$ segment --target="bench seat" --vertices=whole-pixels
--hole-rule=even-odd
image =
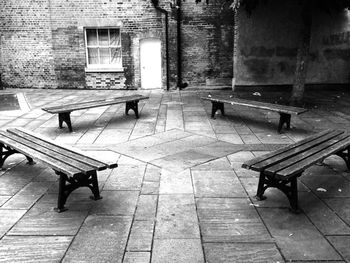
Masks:
[[[303,108],[276,104],[249,100],[222,96],[213,96],[211,95],[207,97],[200,97],[204,100],[208,100],[212,102],[212,107],[211,118],[214,118],[216,111],[220,110],[222,115],[225,115],[224,108],[224,104],[244,106],[252,108],[272,111],[280,113],[280,119],[278,127],[278,132],[281,132],[283,125],[286,124],[287,128],[290,129],[290,124],[291,114],[298,115],[303,113],[308,110]]]
[[[11,155],[16,153],[20,153],[26,156],[29,164],[34,164],[34,159],[43,163],[54,170],[59,177],[59,189],[57,206],[56,210],[59,212],[66,210],[64,206],[67,199],[71,192],[80,187],[89,187],[93,193],[93,197],[96,201],[101,198],[98,185],[97,172],[109,168],[114,168],[118,166],[116,162],[109,164],[91,157],[78,149],[60,144],[50,139],[22,128],[12,128],[5,131],[0,131],[0,167],[1,169],[6,159]]]
[[[311,166],[322,161],[329,156],[334,154],[339,156],[345,160],[348,170],[350,170],[350,134],[341,130],[326,130],[308,137],[298,142],[282,148],[278,150],[253,159],[244,163],[241,167],[260,172],[258,187],[256,196],[258,200],[266,199],[263,195],[266,189],[270,187],[275,187],[285,193],[288,198],[293,211],[298,211],[297,177],[301,176],[304,171]]]
[[[124,96],[104,99],[87,101],[79,102],[70,104],[66,104],[55,106],[45,107],[41,109],[52,114],[58,114],[59,124],[59,128],[62,128],[63,121],[67,124],[69,131],[72,132],[72,126],[70,116],[70,112],[77,110],[89,109],[90,108],[106,106],[123,103],[126,103],[125,113],[127,116],[130,109],[134,111],[136,118],[139,118],[138,107],[138,102],[141,100],[148,99],[149,97],[141,95],[135,94],[137,95]]]

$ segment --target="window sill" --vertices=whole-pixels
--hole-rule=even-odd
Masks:
[[[94,72],[98,73],[99,72],[103,73],[108,72],[124,72],[124,69],[122,68],[85,68],[85,72],[89,72],[94,73]]]

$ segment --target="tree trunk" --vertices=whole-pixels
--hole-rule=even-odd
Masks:
[[[292,94],[290,103],[293,105],[300,105],[302,102],[304,93],[308,62],[309,60],[309,55],[311,35],[312,16],[311,7],[311,1],[303,1],[302,19],[301,28],[297,53],[297,57],[295,73]]]

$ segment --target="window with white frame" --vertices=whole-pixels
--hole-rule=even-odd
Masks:
[[[122,69],[122,60],[121,39],[120,28],[86,28],[85,31],[86,55],[87,61],[87,69],[105,69],[118,70]]]

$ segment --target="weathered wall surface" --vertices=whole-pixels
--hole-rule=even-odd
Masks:
[[[183,12],[181,25],[182,29],[183,65],[183,76],[184,82],[188,82],[193,85],[217,85],[226,84],[231,85],[233,74],[233,45],[234,23],[234,13],[225,4],[225,0],[210,0],[208,6],[204,1],[196,5],[195,0],[189,0],[182,3],[182,8]]]
[[[341,11],[332,13],[331,15],[323,13],[315,13],[314,18],[313,31],[311,43],[311,61],[309,65],[309,73],[307,79],[309,83],[331,83],[342,84],[350,82],[350,13],[346,9]]]
[[[277,0],[269,0],[266,5],[262,4],[257,7],[249,17],[244,10],[239,10],[237,19],[239,24],[237,28],[234,76],[236,85],[275,85],[286,84],[288,85],[293,83],[296,58],[301,19],[300,15],[300,6],[292,0],[286,0],[282,2]],[[344,11],[337,13],[328,14],[315,7],[313,16],[312,37],[310,53],[310,59],[307,77],[307,84],[332,83],[349,83],[350,49],[350,26],[348,13]]]

